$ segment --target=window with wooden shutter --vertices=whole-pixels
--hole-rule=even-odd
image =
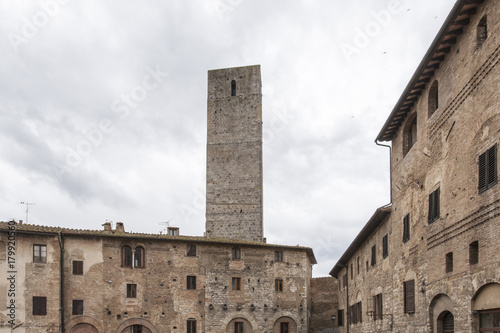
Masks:
[[[415,311],[415,285],[414,280],[408,280],[410,281],[405,281],[403,284],[404,300],[404,312],[407,313],[414,313]]]
[[[196,288],[196,276],[187,276],[187,289],[190,290],[195,290]]]
[[[32,300],[33,308],[33,315],[47,315],[47,309],[46,311],[47,303],[47,297],[33,296]]]
[[[438,187],[436,190],[432,192],[429,196],[429,203],[428,220],[428,224],[432,223],[438,219],[440,215],[440,190]]]
[[[374,309],[373,316],[374,320],[380,320],[383,318],[383,314],[382,312],[383,308],[382,301],[382,294],[378,294],[374,296],[373,297],[373,311]]]
[[[83,275],[83,261],[79,261],[75,260],[73,262],[73,275]]]
[[[478,165],[478,190],[480,194],[497,184],[498,180],[497,173],[497,143],[495,145],[479,156]]]
[[[196,333],[196,320],[192,319],[188,319],[187,322],[187,333]]]
[[[83,315],[83,300],[72,300],[72,315]]]
[[[375,266],[376,264],[376,245],[373,245],[371,251],[371,266]]]
[[[453,252],[450,252],[446,254],[446,259],[445,263],[446,269],[446,273],[452,272],[453,270]]]
[[[405,243],[409,241],[410,239],[410,214],[408,214],[404,217],[403,222],[403,242]]]

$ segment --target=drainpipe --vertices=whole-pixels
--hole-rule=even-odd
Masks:
[[[390,199],[389,203],[391,204],[393,202],[392,191],[392,147],[389,145],[387,145],[379,143],[377,139],[375,141],[376,145],[389,148],[389,152],[390,156],[389,160],[390,162]]]
[[[60,332],[63,333],[65,332],[64,321],[64,240],[61,232],[59,232],[58,235],[59,244],[60,248]]]

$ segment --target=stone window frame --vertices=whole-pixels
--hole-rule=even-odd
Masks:
[[[84,300],[78,299],[73,299],[72,302],[72,315],[83,315],[84,307]]]
[[[233,247],[231,253],[232,251],[232,260],[240,260],[241,258],[241,248],[237,247]]]
[[[196,244],[187,244],[186,249],[186,256],[189,257],[196,257],[197,255],[197,248]]]
[[[276,278],[275,281],[275,292],[282,293],[284,292],[283,278]]]
[[[186,332],[189,333],[196,333],[196,329],[197,321],[195,319],[191,318],[189,318],[186,323]]]
[[[132,248],[130,245],[126,244],[121,247],[121,267],[132,267]]]
[[[47,263],[47,245],[45,244],[33,244],[33,263]]]
[[[240,291],[241,289],[241,277],[232,277],[232,290],[235,291]]]
[[[283,262],[284,254],[283,256],[283,251],[281,250],[276,250],[275,253],[275,262]]]
[[[134,264],[133,267],[136,268],[145,268],[145,262],[146,262],[145,258],[146,254],[145,247],[141,245],[137,245],[134,250],[132,255]],[[139,256],[138,254],[139,251]]]

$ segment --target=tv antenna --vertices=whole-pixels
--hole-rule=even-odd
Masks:
[[[35,205],[36,205],[36,203],[22,202],[24,201],[20,202],[20,204],[22,204],[26,206],[26,222],[24,223],[28,224],[28,220],[29,210],[30,206]]]
[[[165,225],[168,227],[166,228],[170,227],[170,222],[174,219],[172,218],[167,221],[158,222],[158,224]]]

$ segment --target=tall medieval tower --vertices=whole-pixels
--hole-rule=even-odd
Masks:
[[[214,70],[208,71],[207,174],[206,203],[206,237],[220,237],[263,242],[263,179],[262,146],[262,98],[260,65]]]

